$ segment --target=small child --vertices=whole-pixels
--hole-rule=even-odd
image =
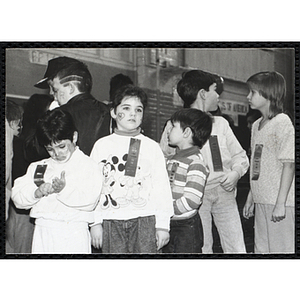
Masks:
[[[36,134],[39,143],[45,147],[51,157],[37,162],[31,163],[25,175],[17,179],[12,190],[12,198],[17,208],[31,209],[30,216],[36,218],[32,249],[32,253],[65,253],[69,254],[78,253],[91,253],[91,242],[88,224],[94,222],[94,215],[93,210],[98,202],[102,184],[102,177],[97,164],[80,150],[76,145],[78,134],[70,114],[59,109],[47,112],[43,118],[38,121]]]
[[[283,113],[283,104],[285,100],[286,90],[286,85],[284,77],[280,74],[276,72],[260,72],[250,77],[247,81],[250,91],[247,97],[251,108],[259,110],[262,116],[252,124],[251,143],[250,190],[243,211],[244,218],[248,218],[254,216],[254,203],[255,205],[255,228],[254,239],[255,253],[295,253],[295,248],[294,244],[295,236],[295,213],[294,208],[295,204],[294,183],[295,164],[294,159],[295,137],[295,130],[289,117]]]
[[[111,115],[116,122],[117,127],[112,135],[99,139],[94,146],[90,156],[102,167],[104,179],[102,194],[95,214],[98,219],[91,228],[92,244],[96,249],[102,247],[102,253],[157,253],[169,240],[169,231],[170,219],[173,214],[172,197],[163,154],[158,144],[142,134],[140,128],[143,117],[143,113],[147,103],[147,96],[141,88],[130,85],[126,85],[119,89],[114,95],[112,104]]]
[[[22,123],[23,109],[19,105],[14,102],[10,100],[6,100],[5,114],[5,120],[6,142],[6,182],[6,199],[5,206],[6,216],[6,220],[8,219],[9,203],[11,195],[12,177],[12,170],[13,148],[13,142],[14,136],[19,136],[22,128]]]
[[[168,133],[168,141],[171,146],[176,146],[179,151],[167,161],[167,166],[173,197],[174,216],[172,217],[170,227],[170,241],[163,249],[163,253],[201,253],[201,249],[203,245],[203,232],[201,220],[198,213],[198,210],[201,204],[207,177],[209,172],[204,162],[200,150],[210,136],[212,128],[212,118],[206,113],[199,110],[190,108],[180,110],[174,113],[171,118],[171,122],[172,126]]]

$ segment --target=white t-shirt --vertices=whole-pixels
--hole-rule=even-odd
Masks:
[[[260,118],[253,123],[251,138],[251,155],[250,178],[251,189],[253,197],[255,203],[276,205],[276,203],[279,190],[282,171],[284,162],[294,162],[295,135],[295,131],[291,121],[286,114],[281,113],[270,120],[262,129],[258,130],[259,124],[262,118]],[[252,180],[253,174],[253,159],[255,152],[255,144],[262,144],[262,151],[260,163],[260,170],[258,180]],[[287,199],[286,206],[294,206],[295,199],[294,188],[294,179],[293,181]]]

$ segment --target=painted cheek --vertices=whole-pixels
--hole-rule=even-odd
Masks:
[[[55,154],[53,151],[48,151],[49,155],[53,158],[55,158],[56,155]]]
[[[73,149],[71,147],[67,147],[67,148],[62,150],[62,154],[66,156],[67,156],[73,153]]]
[[[57,158],[58,156],[60,160],[61,159],[64,161],[68,160],[71,156],[71,152],[67,149],[65,150],[59,150],[57,154]]]
[[[121,120],[125,117],[125,114],[121,112],[120,111],[117,115],[118,119]]]

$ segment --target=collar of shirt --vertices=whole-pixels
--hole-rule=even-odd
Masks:
[[[140,134],[141,130],[141,128],[137,128],[135,131],[131,132],[127,132],[119,130],[116,128],[115,127],[114,132],[115,134],[125,136],[135,136],[139,134]]]
[[[178,152],[172,157],[175,159],[181,157],[187,157],[192,155],[195,154],[199,153],[199,147],[197,146],[193,146],[191,147],[186,149],[180,150],[176,151]]]

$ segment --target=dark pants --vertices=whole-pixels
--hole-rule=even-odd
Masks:
[[[30,218],[29,214],[30,210],[24,210],[16,208],[11,201],[9,209],[9,217],[6,223],[6,254],[23,253],[31,253],[31,249],[34,229],[34,221]]]
[[[157,253],[156,239],[155,218],[154,216],[142,217],[126,220],[103,220],[103,242],[102,253],[116,253],[120,254],[125,253]]]
[[[201,220],[198,213],[196,215],[188,219],[180,220],[171,220],[170,227],[170,241],[162,250],[163,253],[202,253],[201,249],[203,245],[203,232]]]

